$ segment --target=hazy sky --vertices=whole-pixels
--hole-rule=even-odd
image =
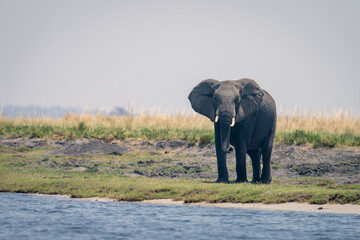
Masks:
[[[164,110],[189,109],[190,105],[187,97],[192,88],[202,80],[209,78],[223,80],[247,77],[255,80],[274,97],[278,105],[290,109],[294,107],[320,109],[351,109],[360,112],[360,1],[340,0],[336,1],[326,0],[296,1],[260,0],[240,1],[221,0],[135,1],[106,1],[72,0],[68,1],[34,0],[0,0],[0,104],[38,105],[47,107],[51,105],[111,108],[115,106],[127,107],[130,101],[136,106],[149,108],[158,107]]]

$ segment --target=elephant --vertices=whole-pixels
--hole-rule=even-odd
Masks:
[[[269,93],[262,89],[254,80],[248,78],[244,78],[239,80],[233,80],[219,81],[212,79],[203,80],[193,88],[188,97],[192,107],[196,112],[209,118],[214,124],[215,144],[218,172],[218,179],[215,181],[229,183],[228,172],[226,162],[226,155],[235,147],[237,183],[248,182],[246,170],[246,153],[250,156],[253,168],[253,176],[252,183],[270,183],[272,179],[271,174],[270,161],[275,133],[276,127],[276,107],[275,102]],[[262,171],[260,161],[262,155],[263,164]]]

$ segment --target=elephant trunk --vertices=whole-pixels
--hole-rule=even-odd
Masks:
[[[220,125],[220,135],[221,147],[223,152],[228,152],[228,151],[230,147],[230,137],[231,129],[235,124],[235,107],[230,104],[226,104],[221,106],[216,110],[216,113],[215,122],[218,122]]]
[[[228,152],[228,151],[230,147],[230,135],[231,129],[230,125],[226,124],[220,123],[220,133],[221,147],[223,152]]]

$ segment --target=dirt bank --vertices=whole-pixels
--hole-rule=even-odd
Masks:
[[[170,199],[157,199],[153,200],[146,200],[141,202],[144,203],[151,204],[174,205],[198,206],[209,207],[230,208],[245,209],[258,210],[281,211],[297,211],[306,212],[321,213],[356,214],[360,214],[360,205],[346,204],[341,205],[339,204],[327,204],[317,205],[306,203],[299,203],[295,202],[276,204],[250,203],[207,203],[203,202],[197,203],[193,203],[189,204],[182,201],[174,201]]]
[[[208,203],[204,202],[194,203],[186,203],[183,201],[176,201],[169,199],[156,199],[152,200],[145,200],[138,203],[168,205],[189,206],[215,207],[224,208],[230,208],[245,209],[258,210],[281,211],[297,211],[319,213],[326,213],[349,214],[360,214],[360,205],[348,204],[327,204],[317,205],[306,203],[296,203],[296,202],[276,204],[250,203]],[[104,202],[118,202],[114,199],[94,197],[90,198],[72,198],[68,195],[59,195],[37,194],[33,194],[31,195],[41,196],[52,197],[64,199],[73,199],[81,201]]]
[[[31,149],[46,149],[48,156],[40,158],[36,161],[27,163],[45,166],[52,168],[62,168],[74,171],[98,171],[121,170],[120,173],[127,176],[135,176],[142,175],[150,177],[181,178],[179,177],[208,179],[215,179],[217,175],[216,157],[214,144],[208,144],[198,145],[179,140],[146,141],[126,140],[118,140],[108,143],[95,139],[79,139],[72,141],[44,139],[34,139],[18,138],[16,139],[0,139],[0,146],[9,147],[23,147]],[[360,149],[318,148],[312,148],[307,146],[275,145],[273,150],[272,161],[272,173],[274,178],[292,179],[295,183],[303,177],[317,177],[332,180],[339,184],[354,183],[360,183]],[[233,151],[228,156],[229,175],[231,179],[235,179],[235,155]],[[252,177],[251,162],[248,158],[248,176]],[[59,162],[57,156],[67,156]],[[105,155],[118,157],[110,158],[106,161]],[[131,156],[134,160],[126,160]],[[93,155],[97,157],[88,157]]]

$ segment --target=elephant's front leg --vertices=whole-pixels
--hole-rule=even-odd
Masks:
[[[220,131],[220,127],[218,123],[215,123],[215,143],[217,160],[218,172],[218,180],[217,178],[216,182],[223,182],[228,183],[228,172],[226,162],[226,153],[222,150],[221,146]]]
[[[241,147],[237,147],[235,148],[236,152],[236,168],[237,178],[235,182],[240,183],[244,182],[248,182],[247,178],[246,167],[246,152],[245,148]]]
[[[226,154],[221,150],[221,146],[219,151],[217,146],[216,150],[217,156],[218,176],[218,180],[217,178],[216,182],[224,182],[228,183],[228,172],[226,162]]]

